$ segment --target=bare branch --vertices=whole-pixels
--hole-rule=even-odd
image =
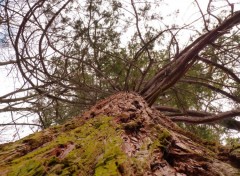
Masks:
[[[215,122],[221,120],[230,118],[238,116],[240,116],[240,109],[236,109],[234,110],[228,111],[216,114],[214,114],[207,116],[202,117],[196,116],[172,116],[171,119],[172,120],[176,122],[181,122],[194,123],[198,124],[203,123],[208,123]]]
[[[229,75],[238,83],[240,83],[240,78],[229,69],[224,66],[212,61],[209,59],[207,59],[201,56],[198,56],[198,59],[208,64],[215,66],[220,69],[222,70]]]
[[[232,95],[229,93],[221,89],[211,85],[205,82],[198,81],[198,80],[183,79],[179,81],[184,82],[186,82],[187,83],[200,85],[208,88],[211,89],[211,90],[222,94],[238,103],[240,103],[240,98],[236,96]]]
[[[1,124],[0,122],[0,126],[16,126],[14,125],[21,126],[34,126],[43,127],[41,125],[32,123],[3,123]]]

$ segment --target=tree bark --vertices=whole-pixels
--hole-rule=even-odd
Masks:
[[[85,175],[102,175],[106,176],[121,175],[125,176],[136,175],[145,175],[189,176],[193,175],[214,176],[222,175],[229,176],[240,175],[240,160],[239,149],[228,149],[220,146],[214,143],[209,143],[202,141],[193,135],[184,131],[169,119],[154,108],[150,108],[143,98],[135,93],[127,93],[121,92],[99,102],[88,111],[82,115],[63,125],[52,127],[43,131],[31,135],[19,141],[12,143],[0,145],[0,171],[1,175]]]

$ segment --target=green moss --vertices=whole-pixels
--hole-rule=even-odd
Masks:
[[[71,122],[65,123],[63,126],[62,130],[65,131],[69,131],[73,129],[77,128],[77,123],[76,125],[73,121]]]
[[[59,163],[59,159],[55,156],[53,156],[53,157],[48,160],[47,160],[45,165],[49,167],[50,167]]]
[[[27,146],[32,144],[35,150],[27,152],[22,156],[16,159],[12,158],[8,163],[0,163],[0,168],[5,168],[6,175],[13,176],[18,175],[25,176],[32,175],[39,176],[47,174],[48,175],[95,175],[108,175],[109,170],[113,175],[118,175],[121,171],[120,166],[127,158],[124,153],[121,152],[122,140],[119,136],[120,131],[116,130],[116,125],[112,121],[112,117],[102,117],[98,117],[89,120],[82,125],[83,126],[76,127],[70,123],[72,125],[66,125],[61,128],[54,128],[54,133],[58,135],[50,141],[43,145],[42,139],[48,132],[43,132],[37,133],[17,142],[10,146],[12,152],[16,153],[16,148]],[[7,150],[6,146],[1,146],[0,159],[4,149],[9,154],[10,150]],[[41,143],[40,147],[37,146]],[[52,133],[53,129],[50,130]],[[58,131],[60,130],[65,132]]]
[[[171,142],[171,136],[170,132],[166,129],[161,127],[156,126],[155,130],[153,130],[154,135],[152,136],[156,136],[151,145],[151,148],[152,150],[157,148],[166,149]]]
[[[114,139],[116,140],[110,141],[110,142],[107,149],[104,152],[104,153],[100,159],[99,157],[99,160],[96,166],[95,171],[95,176],[116,175],[121,175],[120,172],[124,172],[125,171],[121,168],[121,164],[125,162],[127,158],[126,159],[126,155],[121,151],[118,141],[120,140],[118,139]]]
[[[120,161],[119,157],[123,159],[123,155],[124,154],[120,153],[120,148],[122,143],[122,139],[120,138],[118,133],[115,129],[111,127],[111,118],[107,117],[101,117],[100,121],[95,119],[89,122],[82,127],[74,130],[73,132],[76,137],[77,135],[78,141],[77,149],[82,152],[78,153],[71,152],[68,157],[74,158],[78,158],[79,165],[84,173],[89,173],[96,168],[96,173],[102,172],[103,168],[107,166],[112,166],[115,161]],[[109,159],[115,154],[111,161]],[[85,167],[86,165],[91,167]],[[115,170],[117,172],[116,167]]]
[[[41,162],[38,161],[33,159],[34,160],[30,160],[26,162],[20,164],[16,166],[15,165],[15,169],[11,169],[13,170],[9,173],[7,174],[10,176],[34,176],[32,175],[37,176],[43,175],[45,174],[45,170]]]

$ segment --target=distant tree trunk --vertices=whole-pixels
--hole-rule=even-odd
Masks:
[[[143,175],[192,176],[190,175],[215,176],[222,175],[229,176],[240,175],[240,155],[238,149],[230,149],[224,148],[213,143],[207,143],[184,131],[157,110],[149,107],[143,98],[135,93],[122,93],[120,92],[105,99],[99,102],[88,111],[81,116],[61,126],[56,126],[32,135],[14,143],[0,145],[0,175],[88,175],[99,175],[106,176],[121,175],[125,176],[136,175]]]

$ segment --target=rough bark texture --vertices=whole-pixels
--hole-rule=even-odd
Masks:
[[[184,131],[157,110],[149,108],[143,98],[134,93],[119,93],[99,102],[88,111],[81,116],[61,126],[57,126],[32,135],[14,143],[0,145],[0,175],[80,175],[100,175],[105,176],[112,175],[139,175],[154,176],[152,175],[181,176],[201,175],[206,176],[231,176],[240,175],[240,153],[238,148],[233,149],[229,149],[207,143]]]

